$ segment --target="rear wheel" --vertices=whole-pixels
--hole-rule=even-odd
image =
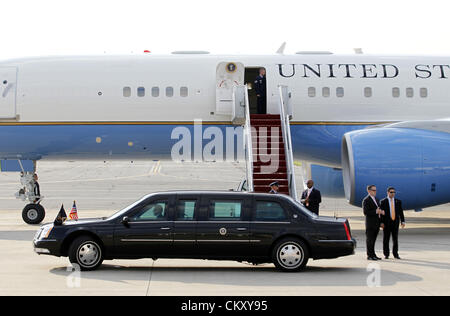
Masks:
[[[69,249],[69,259],[71,263],[79,266],[82,271],[89,271],[97,269],[101,265],[103,261],[103,254],[102,249],[99,243],[93,238],[89,236],[82,236],[75,239],[72,243]]]
[[[45,210],[43,206],[39,204],[29,204],[24,207],[24,208],[22,212],[22,217],[25,223],[30,224],[38,224],[42,222],[44,220],[45,216]]]
[[[275,265],[279,270],[287,272],[294,272],[302,270],[306,265],[308,261],[309,257],[309,253],[308,248],[304,242],[298,239],[294,238],[285,238],[276,243],[272,251],[272,260]]]

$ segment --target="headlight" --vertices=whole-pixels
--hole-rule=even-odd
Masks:
[[[53,228],[53,225],[49,225],[44,227],[43,227],[40,235],[40,239],[48,238],[48,237],[50,234]]]

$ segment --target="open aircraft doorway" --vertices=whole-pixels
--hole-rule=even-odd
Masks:
[[[250,113],[253,114],[258,114],[258,113],[258,109],[257,105],[258,101],[257,95],[255,87],[257,79],[260,73],[260,69],[266,69],[263,67],[246,67],[245,70],[245,83],[248,87],[248,93],[250,109]],[[267,101],[264,102],[263,112],[259,114],[266,114],[267,112]],[[265,91],[265,95],[267,95],[267,91]]]

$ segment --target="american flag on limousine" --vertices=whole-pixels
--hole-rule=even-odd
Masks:
[[[76,205],[75,201],[74,200],[73,206],[70,212],[69,217],[70,220],[78,220],[78,217]]]

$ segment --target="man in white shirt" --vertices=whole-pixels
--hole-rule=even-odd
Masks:
[[[398,244],[398,235],[400,223],[402,228],[406,227],[405,226],[405,219],[401,200],[395,198],[396,192],[395,188],[391,187],[387,190],[388,196],[380,202],[380,207],[385,213],[381,218],[383,225],[383,250],[385,258],[388,259],[390,252],[389,245],[390,241],[390,237],[392,234],[393,244],[393,254],[396,259],[400,259],[398,252],[399,247]]]
[[[317,190],[314,186],[314,181],[312,180],[308,180],[307,183],[307,189],[302,193],[301,202],[306,208],[317,215],[319,215],[319,206],[321,202],[321,194],[319,190]]]
[[[375,245],[376,241],[379,231],[381,222],[381,218],[385,213],[380,207],[380,203],[376,197],[377,189],[375,185],[368,185],[367,188],[368,195],[364,199],[362,204],[365,217],[366,231],[366,239],[367,259],[373,261],[382,260],[375,254]]]

